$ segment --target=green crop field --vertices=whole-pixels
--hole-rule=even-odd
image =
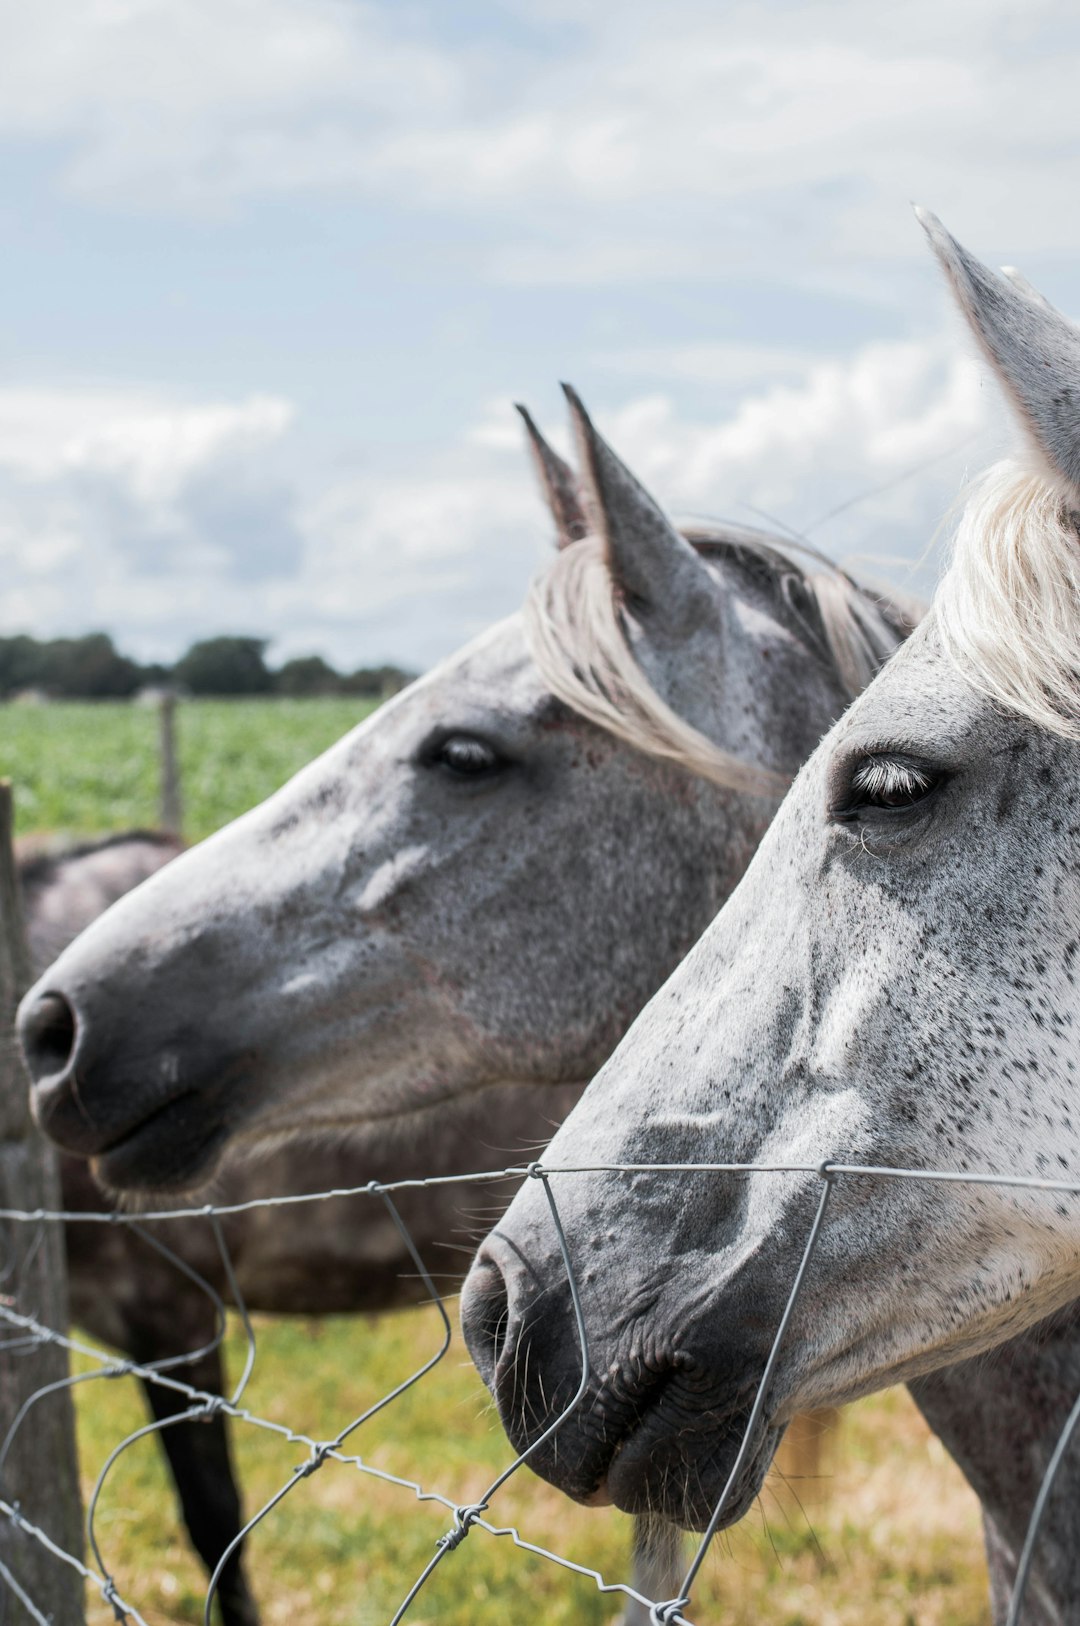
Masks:
[[[88,834],[158,823],[158,715],[155,707],[99,702],[31,706],[0,704],[0,775],[14,781],[18,832],[55,831]],[[375,703],[356,699],[331,698],[315,700],[235,700],[183,702],[177,712],[178,753],[183,789],[185,835],[197,841],[269,795],[302,766],[372,712]]]
[[[820,1477],[770,1478],[757,1510],[715,1546],[689,1615],[703,1626],[976,1626],[989,1620],[977,1504],[902,1392],[851,1407],[825,1437]],[[249,1538],[249,1568],[267,1626],[364,1626],[387,1621],[449,1525],[445,1511],[333,1462],[299,1484]],[[20,831],[96,832],[155,822],[157,801],[156,713],[122,705],[61,705],[38,708],[0,707],[0,773],[15,780]],[[254,1411],[317,1438],[327,1437],[419,1365],[439,1342],[434,1311],[416,1311],[374,1319],[258,1319],[258,1359],[246,1402]],[[258,801],[367,713],[362,702],[330,700],[186,703],[178,716],[187,834],[195,840]],[[508,1460],[508,1447],[458,1337],[443,1364],[414,1390],[364,1427],[349,1445],[373,1465],[468,1503]],[[137,1604],[149,1624],[202,1621],[203,1578],[183,1536],[155,1440],[144,1439],[118,1461],[102,1495],[98,1523],[101,1545],[121,1591]],[[413,1625],[496,1626],[529,1621],[551,1626],[598,1626],[618,1611],[594,1586],[479,1530],[445,1561],[408,1616]],[[612,1579],[628,1578],[629,1522],[609,1510],[579,1510],[523,1470],[496,1497],[490,1517]],[[87,1496],[111,1447],[146,1418],[137,1387],[130,1378],[82,1384],[77,1391],[81,1463]],[[288,1482],[305,1453],[262,1431],[236,1426],[233,1449],[249,1515]],[[113,1609],[90,1596],[91,1626],[113,1623]],[[240,1345],[233,1330],[230,1367],[240,1370]]]

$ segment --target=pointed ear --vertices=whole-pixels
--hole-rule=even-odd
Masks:
[[[602,538],[612,578],[636,607],[657,617],[669,632],[677,636],[700,620],[716,602],[716,584],[698,552],[686,541],[648,493],[597,432],[574,389],[564,384],[582,471],[582,487],[591,530]]]
[[[1022,286],[995,274],[968,253],[928,210],[915,211],[947,276],[963,313],[1018,413],[1022,425],[1052,471],[1080,490],[1080,331],[1019,279]]]
[[[526,428],[528,444],[543,496],[555,522],[556,530],[556,545],[559,551],[588,534],[588,524],[576,476],[571,468],[547,443],[527,409],[521,403],[514,403]]]

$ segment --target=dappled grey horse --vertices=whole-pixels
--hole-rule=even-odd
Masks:
[[[231,1169],[217,1188],[222,1197],[499,1166],[543,1143],[578,1091],[737,880],[773,809],[777,793],[818,735],[908,629],[904,616],[808,553],[799,565],[776,539],[738,528],[702,529],[651,557],[631,547],[618,570],[599,544],[580,540],[589,526],[575,480],[530,426],[531,442],[556,524],[561,554],[536,587],[526,611],[450,662],[294,784],[274,825],[279,868],[257,910],[311,908],[320,934],[339,960],[351,954],[354,994],[376,1019],[373,1045],[361,1025],[340,1065],[377,1097],[382,1051],[397,1069],[438,1098],[438,1109],[362,1122],[312,1155],[290,1146],[265,1166]],[[229,1238],[248,1302],[265,1309],[373,1308],[420,1292],[398,1241],[362,1201],[349,1212],[260,1213],[229,1223]],[[489,1213],[500,1192],[432,1191],[404,1200],[405,1217],[424,1251],[470,1229],[457,1210]],[[222,1289],[207,1230],[195,1222],[173,1245]],[[626,645],[613,593],[658,606],[632,650]],[[341,857],[361,873],[339,897],[333,946],[316,895],[324,880],[338,886]],[[570,675],[559,648],[578,623],[592,641],[592,672]],[[159,947],[176,917],[151,886],[144,921]],[[148,1079],[171,1060],[168,1040],[146,1060]],[[456,1284],[469,1255],[446,1257],[445,1279]],[[194,1321],[210,1307],[180,1287]],[[197,1443],[186,1474],[197,1505]],[[338,1123],[341,1107],[330,1093],[323,1120]],[[343,768],[356,791],[342,815]],[[346,1104],[346,1120],[363,1117],[364,1097]],[[702,583],[714,601],[711,615],[699,615]],[[232,1534],[218,1495],[216,1531]],[[332,1059],[335,1035],[329,1023],[319,1028]],[[190,1345],[205,1341],[201,1320],[187,1333]],[[35,1037],[47,1046],[57,1036],[47,1023]],[[306,869],[310,901],[294,896]],[[80,1056],[79,1100],[90,1100]],[[681,617],[680,580],[685,580],[689,617]],[[198,997],[199,1024],[213,1008]],[[201,1546],[212,1559],[214,1533]]]
[[[669,1162],[798,1164],[806,1174],[577,1175],[551,1179],[571,1256],[582,1262],[591,1369],[586,1401],[534,1458],[537,1470],[579,1499],[611,1499],[625,1509],[657,1508],[693,1529],[706,1526],[729,1474],[737,1473],[722,1522],[738,1518],[757,1491],[784,1425],[797,1408],[839,1402],[983,1353],[1070,1302],[1080,1280],[1080,1198],[1066,1191],[834,1175],[822,1229],[755,1428],[739,1456],[755,1397],[831,1163],[1074,1179],[1080,1174],[1080,990],[1080,334],[1033,293],[984,269],[929,216],[923,220],[961,306],[1027,434],[1024,458],[996,467],[971,495],[932,614],[825,739],[798,778],[739,887],[687,959],[642,1014],[544,1154],[550,1166]],[[530,1181],[482,1249],[462,1302],[470,1344],[517,1447],[555,1418],[579,1382],[580,1359],[562,1257],[541,1184]],[[1076,1620],[1080,1589],[1061,1595],[1043,1572],[1029,1618]],[[1027,1436],[997,1440],[1004,1474],[1027,1469]],[[1058,1530],[1077,1545],[1075,1498]]]
[[[558,1116],[550,1086],[561,1079],[569,1099],[593,1059],[597,1064],[736,882],[772,810],[775,789],[905,631],[902,615],[818,560],[795,561],[776,540],[736,529],[692,532],[688,547],[576,412],[585,470],[585,507],[567,470],[534,441],[564,546],[521,617],[505,624],[380,713],[264,807],[183,860],[78,943],[26,1004],[41,1115],[57,1132],[71,1134],[69,1047],[74,1040],[80,1090],[102,1166],[114,1182],[162,1185],[199,1179],[227,1131],[249,1143],[294,1132],[310,1110],[357,1136],[352,1177],[498,1165],[520,1153],[520,1136],[482,1131],[501,1076],[521,1079]],[[993,1373],[977,1373],[951,1403],[940,1429],[953,1450],[998,1396]],[[408,1215],[422,1245],[447,1236],[454,1220],[418,1212]],[[209,1041],[190,1054],[184,1016],[206,1011]],[[978,1440],[969,1454],[992,1491],[993,1454]],[[266,1246],[260,1289],[271,1290],[282,1262]],[[301,1047],[277,1062],[271,1054],[286,1027]],[[182,1164],[167,1153],[174,1128],[188,1140]],[[150,1026],[126,1034],[138,1008]]]
[[[221,1223],[246,1303],[262,1312],[312,1314],[369,1312],[423,1300],[424,1288],[383,1208],[359,1199],[284,1211],[269,1210],[231,1216]],[[65,1233],[73,1320],[142,1365],[190,1350],[206,1351],[174,1375],[214,1395],[225,1391],[221,1354],[215,1343],[217,1308],[205,1289],[128,1227],[72,1224]],[[183,847],[172,835],[136,831],[68,847],[32,839],[20,841],[16,855],[32,962],[39,972],[109,905],[176,857]],[[241,1504],[230,1461],[226,1418],[217,1412],[204,1420],[169,1424],[160,1435],[193,1544],[210,1572],[242,1528]],[[576,1098],[577,1088],[554,1087],[540,1094],[508,1087],[463,1112],[456,1127],[462,1141],[430,1140],[415,1147],[426,1169],[496,1168],[543,1143]],[[227,1169],[216,1185],[221,1201],[238,1202],[264,1194],[346,1188],[398,1171],[397,1149],[371,1154],[360,1144],[308,1146],[291,1142],[254,1165]],[[461,1215],[495,1212],[499,1192],[465,1184],[402,1197],[398,1206],[428,1250],[435,1278],[456,1288],[472,1253],[463,1240],[474,1228]],[[205,1223],[196,1220],[153,1233],[226,1302],[232,1297],[221,1256]],[[223,1568],[217,1591],[224,1626],[248,1626],[258,1618],[239,1548]],[[61,1154],[62,1201],[68,1210],[102,1212],[111,1207],[83,1157]],[[174,1418],[188,1406],[183,1394],[149,1381],[143,1386],[152,1414],[161,1421]]]

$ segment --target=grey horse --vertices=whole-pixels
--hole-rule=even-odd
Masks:
[[[552,1167],[653,1162],[798,1165],[805,1173],[553,1176],[552,1182],[572,1258],[589,1263],[584,1280],[592,1367],[587,1401],[538,1453],[537,1469],[575,1496],[655,1509],[700,1530],[732,1474],[725,1524],[746,1510],[793,1410],[851,1398],[980,1355],[1070,1302],[1080,1279],[1080,1197],[1052,1185],[1080,1174],[1080,1117],[1076,1103],[1080,890],[1080,334],[1027,287],[991,274],[927,215],[923,221],[963,312],[1025,429],[1026,455],[991,471],[971,495],[933,612],[809,759],[729,904],[632,1028],[545,1154]],[[541,1429],[576,1387],[580,1367],[564,1267],[543,1188],[530,1181],[482,1250],[462,1301],[468,1339],[515,1443],[522,1446],[521,1406]],[[753,1401],[825,1184],[832,1196],[755,1428],[747,1434]],[[836,1164],[1043,1177],[1042,1190],[827,1173]],[[1075,1620],[1080,1590],[1042,1572],[1029,1618]],[[1031,1431],[1023,1433],[1020,1457],[1001,1440],[1002,1474],[1030,1471]],[[1057,1528],[1076,1548],[1075,1498]]]
[[[483,1070],[527,1067],[530,1077],[577,1080],[589,1054],[604,1056],[649,993],[734,884],[771,812],[776,785],[905,631],[903,614],[859,591],[836,570],[796,564],[775,540],[735,529],[679,537],[575,409],[586,475],[585,506],[565,468],[534,439],[565,547],[531,599],[526,628],[516,619],[394,704],[264,807],[175,866],[67,954],[27,1003],[24,1029],[39,1078],[39,1106],[54,1130],[70,1083],[68,1046],[76,1040],[81,1097],[105,1130],[102,1165],[113,1180],[163,1185],[198,1178],[226,1131],[246,1142],[293,1132],[309,1107],[361,1136],[354,1168],[438,1173],[437,1147],[456,1146],[460,1169],[477,1163],[477,1147],[459,1134],[462,1101],[475,1100],[483,1117],[493,1096]],[[168,1024],[198,992],[199,958],[208,950],[226,1007],[259,1043],[231,1102],[221,1101],[208,1066],[192,1087]],[[395,970],[412,978],[398,1000],[421,999],[420,1036],[438,1019],[463,1051],[389,1116],[372,1113],[393,1094],[381,1074],[396,1037],[374,1025],[364,981],[389,998]],[[138,1075],[131,1130],[150,1137],[129,1166],[114,1156],[113,1081],[87,1045],[112,985],[114,1033],[151,996],[148,1048],[161,1041],[171,1078]],[[986,1498],[993,1551],[1010,1554],[1020,1492],[995,1485],[995,1455],[977,1433],[1002,1384],[981,1371],[938,1406],[934,1422]],[[260,1075],[279,978],[307,1049],[291,1059],[288,1081]],[[206,1122],[185,1168],[159,1166],[153,1146],[187,1096],[178,1124]],[[240,948],[248,940],[263,957],[250,983]],[[170,991],[170,1010],[157,1011],[151,998],[156,975]],[[234,888],[217,909],[215,890],[240,859]],[[1040,1363],[1039,1347],[1023,1345],[1014,1358]],[[408,1137],[429,1124],[433,1133],[419,1148]],[[184,885],[165,891],[168,874],[185,874]],[[138,963],[148,944],[156,966]],[[424,1083],[420,1057],[406,1057]]]
[[[359,912],[347,898],[336,928],[360,990],[385,1005],[383,1047],[407,1036],[399,989],[423,996],[416,1048],[432,1030],[447,1031],[460,1052],[439,1091],[439,1109],[361,1122],[311,1153],[290,1140],[262,1162],[233,1165],[217,1179],[221,1198],[350,1184],[410,1171],[428,1174],[500,1167],[544,1143],[582,1086],[738,879],[788,777],[822,730],[910,627],[906,612],[862,591],[832,567],[806,553],[799,564],[778,539],[738,527],[700,528],[652,560],[630,553],[617,576],[596,544],[581,541],[591,525],[577,481],[526,419],[531,447],[555,523],[560,554],[533,591],[527,611],[451,662],[316,766],[324,789],[294,805],[291,871],[270,884],[283,902],[309,864],[308,888],[320,882],[319,826],[369,864]],[[353,1208],[231,1221],[228,1235],[247,1301],[268,1310],[379,1308],[420,1291],[397,1238],[367,1204],[362,1228]],[[145,1255],[94,1263],[101,1232],[74,1228],[73,1268],[99,1293],[103,1276],[113,1285],[111,1340],[129,1348],[131,1329],[116,1304],[139,1305],[141,1358],[182,1336],[191,1348],[205,1342],[210,1305],[175,1279],[169,1294],[129,1290],[148,1266]],[[174,1427],[168,1432],[190,1528],[208,1563],[236,1531],[237,1505],[218,1419],[205,1433]],[[449,1237],[476,1235],[461,1212],[487,1211],[502,1194],[460,1186],[404,1199],[405,1218],[427,1256]],[[595,600],[586,624],[596,646],[592,688],[566,680],[558,646],[569,619],[587,608]],[[661,613],[630,651],[614,613],[613,590],[643,599],[649,574]],[[204,1226],[194,1223],[170,1242],[221,1291],[220,1269]],[[715,611],[704,625],[680,624],[671,590],[680,577],[708,588]],[[352,809],[334,819],[343,761],[356,753],[363,764]],[[223,1604],[239,1622],[251,1606],[237,1562]],[[493,734],[519,753],[514,776],[491,773]],[[456,882],[479,875],[491,891],[490,906],[476,912]],[[640,1565],[670,1557],[670,1540],[639,1550],[639,1588],[654,1591]],[[469,954],[476,956],[467,991],[478,1015],[454,1010]],[[437,1259],[450,1286],[463,1274],[469,1251]],[[720,678],[726,690],[704,709],[694,691]],[[372,1064],[364,1049],[343,1059],[356,1079]],[[146,919],[152,936],[170,915],[152,901]],[[622,849],[634,862],[625,881],[611,859]],[[383,764],[403,755],[396,783],[386,786]],[[221,1386],[216,1355],[200,1386]],[[323,810],[308,829],[305,806]],[[411,1052],[398,1064],[418,1071]]]
[[[249,1308],[275,1314],[340,1314],[378,1311],[422,1300],[426,1292],[383,1209],[359,1199],[284,1211],[271,1210],[230,1216],[223,1230]],[[205,1289],[128,1227],[75,1224],[67,1226],[66,1245],[72,1318],[82,1327],[143,1365],[190,1350],[207,1352],[174,1373],[206,1393],[225,1392],[220,1350],[214,1346],[217,1308]],[[41,970],[112,903],[177,857],[183,845],[169,834],[133,831],[75,845],[28,837],[19,843],[16,856],[32,963]],[[210,1573],[243,1528],[241,1503],[230,1459],[226,1418],[218,1412],[205,1420],[170,1424],[160,1436],[193,1545]],[[455,1174],[463,1168],[497,1168],[543,1143],[577,1097],[578,1089],[555,1086],[541,1096],[509,1087],[463,1114],[457,1128],[462,1141],[429,1140],[414,1147],[425,1168]],[[398,1143],[381,1153],[359,1146],[292,1143],[278,1148],[255,1166],[230,1167],[216,1183],[222,1201],[241,1202],[259,1195],[353,1187],[398,1172]],[[489,1213],[499,1204],[499,1190],[466,1182],[399,1199],[399,1209],[424,1243],[440,1285],[456,1288],[467,1267],[476,1212]],[[205,1224],[193,1220],[154,1234],[227,1303],[232,1293],[218,1249]],[[223,1626],[249,1626],[259,1618],[238,1546],[222,1570],[217,1591]],[[113,1207],[83,1158],[64,1152],[60,1166],[63,1202],[68,1211],[101,1213]],[[187,1407],[183,1394],[149,1381],[143,1389],[157,1420],[170,1420]],[[639,1567],[653,1559],[648,1530],[639,1539]],[[654,1560],[665,1574],[668,1543]]]

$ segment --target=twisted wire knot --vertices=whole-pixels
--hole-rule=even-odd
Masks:
[[[332,1448],[330,1443],[325,1442],[313,1447],[307,1461],[293,1469],[294,1475],[298,1478],[308,1477],[320,1468],[329,1455]]]
[[[201,1406],[199,1414],[201,1420],[209,1421],[225,1409],[227,1403],[222,1395],[209,1396]]]
[[[110,1378],[117,1378],[131,1375],[134,1369],[134,1363],[130,1361],[113,1362],[105,1371],[104,1375]]]
[[[107,1577],[101,1587],[103,1600],[112,1607],[115,1619],[119,1622],[126,1622],[129,1618],[127,1610],[123,1606],[118,1594],[114,1581],[111,1577]]]
[[[436,1545],[447,1551],[454,1551],[465,1538],[473,1524],[480,1518],[485,1509],[485,1504],[473,1504],[454,1509],[454,1528],[440,1538]]]
[[[526,1166],[526,1175],[531,1178],[542,1179],[545,1177],[546,1173],[541,1162],[537,1161],[533,1161]]]
[[[683,1609],[690,1601],[688,1596],[684,1595],[677,1598],[663,1602],[654,1603],[650,1612],[650,1620],[657,1626],[667,1626],[678,1619]]]

